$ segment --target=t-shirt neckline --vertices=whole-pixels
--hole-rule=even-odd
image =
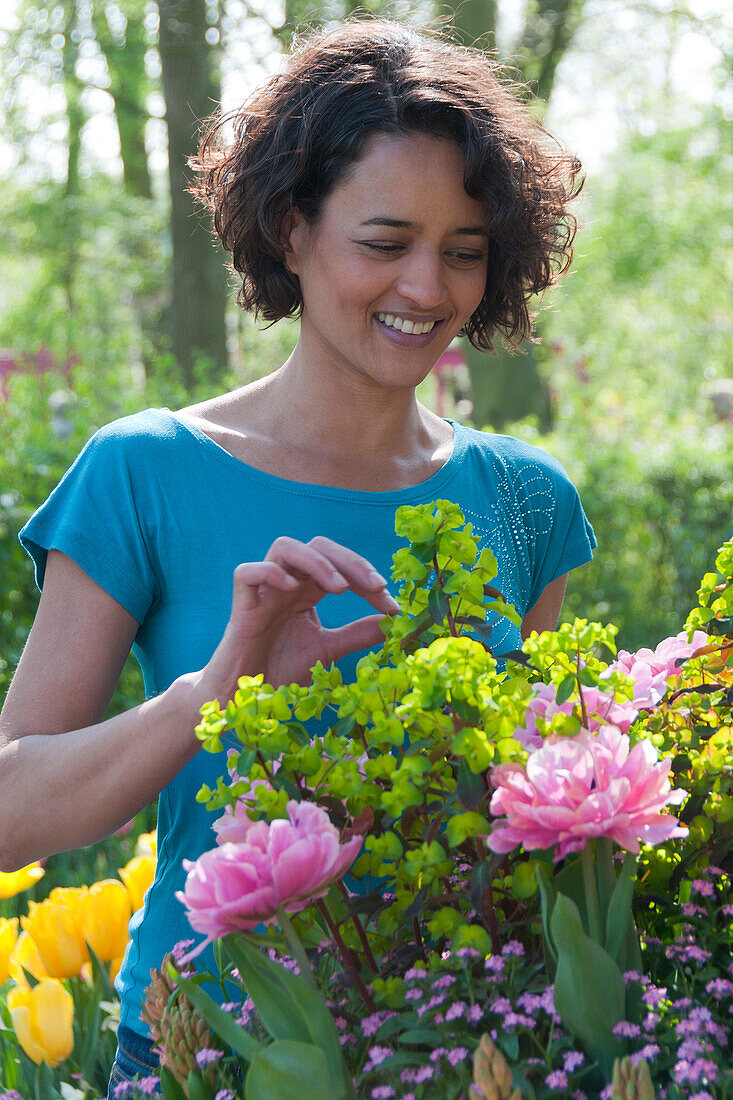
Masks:
[[[244,476],[276,489],[293,494],[385,503],[415,499],[424,499],[429,494],[434,500],[437,494],[454,475],[466,445],[466,434],[461,424],[447,417],[443,419],[452,426],[454,435],[451,453],[443,466],[427,479],[415,485],[395,490],[383,491],[353,490],[340,487],[293,481],[274,475],[245,463],[215,441],[192,421],[175,413],[166,406],[156,411],[167,413],[170,418],[213,453],[218,453],[227,462],[236,466]]]

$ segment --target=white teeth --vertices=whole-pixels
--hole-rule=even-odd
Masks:
[[[409,334],[424,334],[430,331],[437,322],[435,321],[427,321],[422,323],[410,321],[391,314],[376,313],[377,319],[387,326]]]

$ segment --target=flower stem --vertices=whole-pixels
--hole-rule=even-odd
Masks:
[[[351,975],[355,986],[370,1013],[376,1011],[373,999],[363,982],[354,963],[352,955],[342,938],[330,912],[322,900],[317,900],[316,905],[324,917],[345,966]]]
[[[278,923],[298,964],[301,974],[308,984],[317,989],[316,981],[304,947],[290,920],[281,905],[277,912]]]
[[[581,861],[583,876],[590,937],[599,945],[603,946],[598,897],[592,847],[589,841],[581,852]]]
[[[366,931],[359,918],[358,914],[353,913],[351,918],[353,922],[363,948],[365,957],[367,964],[375,974],[379,974],[379,967],[375,959],[370,945],[368,939]],[[337,884],[339,889],[347,903],[349,902],[349,895],[341,879]]]

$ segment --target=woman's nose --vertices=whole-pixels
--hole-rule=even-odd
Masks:
[[[417,305],[426,309],[434,308],[443,303],[447,296],[447,289],[444,266],[441,255],[428,248],[415,249],[411,256],[405,258],[395,287],[402,297],[408,298]]]

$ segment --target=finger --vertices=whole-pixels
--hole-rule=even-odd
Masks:
[[[299,577],[312,579],[327,592],[343,592],[349,585],[349,581],[331,561],[315,547],[283,535],[274,541],[264,560],[276,562],[289,572]]]
[[[370,615],[338,628],[325,631],[328,639],[329,660],[335,661],[346,655],[384,642],[384,635],[379,625],[384,616],[379,615]]]
[[[387,587],[388,582],[386,578],[380,574],[368,560],[354,551],[324,536],[315,536],[308,545],[313,547],[325,556],[344,576],[348,578],[352,587],[358,586],[363,592],[383,589]]]
[[[300,582],[277,563],[265,561],[239,564],[234,571],[233,614],[235,610],[252,610],[258,605],[260,598],[259,588],[264,584],[285,592],[291,592],[300,588]]]

